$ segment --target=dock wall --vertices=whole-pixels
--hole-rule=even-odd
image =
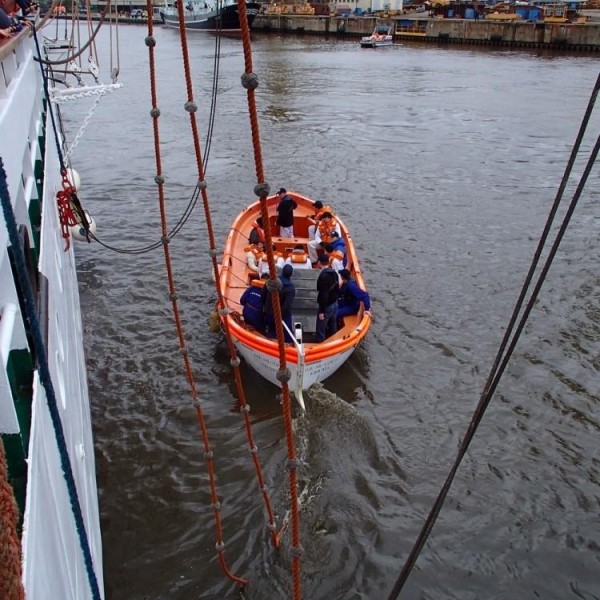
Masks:
[[[600,23],[564,24],[537,22],[506,22],[460,19],[415,19],[396,18],[387,20],[395,23],[395,41],[408,40],[418,40],[427,42],[473,44],[520,47],[536,47],[580,51],[600,51]],[[299,34],[311,34],[346,38],[359,37],[371,34],[378,19],[369,17],[343,18],[328,16],[283,15],[257,15],[252,28],[259,31],[287,32]]]

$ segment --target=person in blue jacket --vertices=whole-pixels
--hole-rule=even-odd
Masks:
[[[344,268],[347,264],[347,257],[346,242],[343,238],[339,236],[337,232],[333,231],[331,235],[332,239],[330,243],[333,249],[332,251],[341,251],[344,256],[343,260]]]
[[[263,317],[264,301],[263,294],[264,280],[254,280],[250,286],[246,289],[241,298],[240,302],[243,307],[242,315],[246,324],[251,326],[261,333],[264,333],[264,321]]]
[[[340,287],[338,305],[337,318],[340,319],[345,316],[353,315],[359,312],[361,303],[364,303],[365,314],[370,314],[370,298],[368,293],[360,288],[356,282],[352,278],[349,269],[341,269],[338,273],[342,280],[342,284]]]
[[[291,280],[294,269],[290,264],[285,264],[279,278],[282,284],[282,288],[279,292],[280,303],[282,318],[285,323],[292,332],[292,307],[295,296],[295,286]],[[270,338],[276,337],[276,332],[273,307],[271,294],[265,286],[264,293],[264,309],[266,333]],[[284,328],[285,341],[289,343],[293,341],[288,332]]]

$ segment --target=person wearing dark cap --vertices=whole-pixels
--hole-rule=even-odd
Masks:
[[[338,237],[341,237],[341,229],[339,224],[331,212],[325,210],[318,221],[315,233],[315,238],[308,243],[308,249],[311,260],[314,263],[317,259],[317,250],[324,247],[324,244],[331,242],[333,232],[337,233]]]
[[[333,269],[329,267],[329,258],[326,253],[318,257],[318,266],[321,270],[317,282],[317,301],[318,307],[316,325],[316,333],[317,341],[321,342],[337,332],[337,316],[339,289],[339,282],[338,275]]]
[[[292,326],[292,306],[295,296],[295,286],[291,280],[293,273],[293,267],[288,264],[283,266],[280,278],[282,285],[279,295],[282,319],[290,330],[293,331]],[[272,299],[272,295],[265,286],[266,297],[264,301],[264,308],[266,331],[267,335],[271,338],[276,337],[276,331]],[[285,342],[290,342],[294,341],[284,327]]]
[[[370,298],[368,293],[359,287],[355,280],[351,276],[349,269],[341,269],[338,273],[341,278],[342,282],[339,292],[339,296],[337,316],[338,320],[346,316],[358,314],[361,309],[361,304],[364,309],[364,313],[370,315]]]
[[[327,212],[334,214],[333,210],[330,205],[325,205],[320,200],[313,202],[313,206],[315,210],[315,214],[310,217],[314,220],[314,224],[308,225],[308,234],[309,240],[314,240],[317,227],[322,215]]]
[[[276,210],[277,214],[276,224],[280,227],[280,236],[284,238],[293,238],[294,236],[293,230],[294,220],[293,210],[297,208],[296,202],[287,194],[287,190],[281,187],[277,193],[279,200]]]

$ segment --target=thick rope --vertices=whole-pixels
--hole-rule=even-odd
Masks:
[[[277,278],[270,227],[265,227],[265,233],[271,288],[270,290],[273,308],[279,355],[279,371],[277,375],[282,387],[283,413],[285,427],[288,458],[287,462],[292,520],[292,579],[294,600],[301,600],[301,582],[300,561],[302,553],[300,542],[300,525],[297,472],[298,462],[296,458],[289,385],[290,371],[287,367],[281,309],[279,295],[275,285]],[[255,92],[258,82],[253,72],[251,44],[246,5],[246,0],[237,0],[245,63],[245,71],[242,81],[247,90],[248,111],[252,136],[257,184],[262,219],[265,224],[269,223],[267,204],[268,186],[265,181],[257,110],[255,98]]]
[[[38,362],[40,381],[45,390],[48,408],[57,444],[63,476],[66,482],[69,499],[83,556],[85,568],[93,600],[100,600],[100,591],[94,567],[80,503],[69,456],[54,388],[51,377],[46,351],[36,310],[31,283],[28,276],[24,255],[19,242],[18,228],[10,198],[2,159],[0,156],[0,198],[10,241],[14,254],[18,279],[24,295],[25,313],[30,326],[34,346]]]
[[[227,310],[220,282],[215,238],[206,186],[204,169],[196,116],[196,106],[194,100],[186,30],[184,20],[183,3],[179,3],[178,10],[181,43],[187,94],[186,110],[189,112],[199,181],[209,241],[209,248],[217,297],[217,303],[221,316],[226,316]],[[247,402],[240,369],[240,362],[230,330],[227,318],[223,318],[222,322],[230,357],[230,362],[232,367],[246,432],[247,441],[254,465],[259,489],[263,496],[268,519],[268,526],[270,530],[273,543],[277,548],[278,542],[274,514],[268,489],[265,482],[256,445],[253,438],[250,416],[250,407]],[[213,102],[216,102],[216,93],[215,80],[213,76]],[[218,72],[218,65],[215,65],[215,71]]]
[[[19,518],[19,512],[12,488],[8,480],[8,473],[3,441],[0,437],[0,598],[7,600],[24,600],[24,590],[22,582],[21,563],[21,547],[17,529]]]
[[[457,454],[457,456],[396,582],[387,600],[395,600],[402,590],[435,524],[456,474],[512,355],[541,289],[588,178],[600,150],[600,136],[596,141],[576,190],[529,299],[512,338],[511,333],[537,266],[553,220],[561,200],[597,97],[600,84],[599,75],[592,94],[554,203],[549,214],[544,230],[533,258],[532,263],[515,307],[507,332],[504,337],[493,366]],[[508,349],[503,352],[508,343]]]
[[[245,585],[247,581],[232,574],[225,561],[223,535],[221,519],[220,506],[216,489],[216,481],[214,469],[213,455],[205,419],[191,366],[190,358],[182,325],[175,287],[169,244],[170,240],[167,234],[167,222],[165,206],[164,185],[164,178],[162,174],[162,167],[158,121],[160,113],[157,102],[155,58],[154,51],[156,43],[153,33],[152,3],[147,0],[148,22],[148,34],[146,41],[149,51],[149,63],[152,107],[151,114],[153,122],[156,169],[156,175],[155,180],[158,185],[159,203],[163,244],[169,291],[176,327],[180,350],[182,354],[187,379],[191,392],[193,405],[197,416],[203,442],[205,459],[208,471],[211,502],[216,533],[216,548],[220,566],[227,577],[238,584]]]

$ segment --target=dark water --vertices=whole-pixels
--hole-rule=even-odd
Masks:
[[[296,422],[301,484],[302,591],[304,600],[386,599],[454,457],[488,373],[563,172],[598,71],[597,57],[403,45],[379,51],[362,51],[355,42],[255,36],[252,59],[262,82],[257,95],[265,170],[272,189],[282,185],[333,204],[353,232],[374,304],[374,324],[367,341],[341,370],[310,395],[308,416]],[[465,459],[438,522],[401,597],[409,599],[600,599],[600,378],[599,174],[596,167],[511,363]],[[133,256],[82,244],[77,251],[97,454],[107,598],[114,600],[239,598],[239,592],[222,575],[215,557],[215,537],[201,440],[178,351],[161,251]],[[291,597],[289,533],[279,554],[271,549],[223,338],[208,331],[207,320],[214,301],[204,217],[198,209],[171,246],[184,323],[215,455],[228,561],[233,572],[251,581],[244,598],[265,600]],[[126,87],[102,101],[73,157],[83,180],[81,197],[98,222],[98,236],[117,247],[136,248],[159,240],[159,227],[144,27],[121,30],[121,78]],[[222,40],[217,118],[207,172],[211,205],[219,245],[233,216],[252,199],[255,177],[245,95],[239,83],[243,62],[239,40]],[[176,32],[157,30],[161,144],[171,224],[181,215],[197,181]],[[275,388],[246,369],[243,374],[262,463],[279,517],[288,509],[284,428]],[[205,138],[215,38],[194,35],[189,42],[203,140]],[[66,111],[72,138],[89,106],[83,103]],[[600,125],[595,115],[581,156],[588,155]],[[576,163],[575,178],[583,172],[583,160]]]

